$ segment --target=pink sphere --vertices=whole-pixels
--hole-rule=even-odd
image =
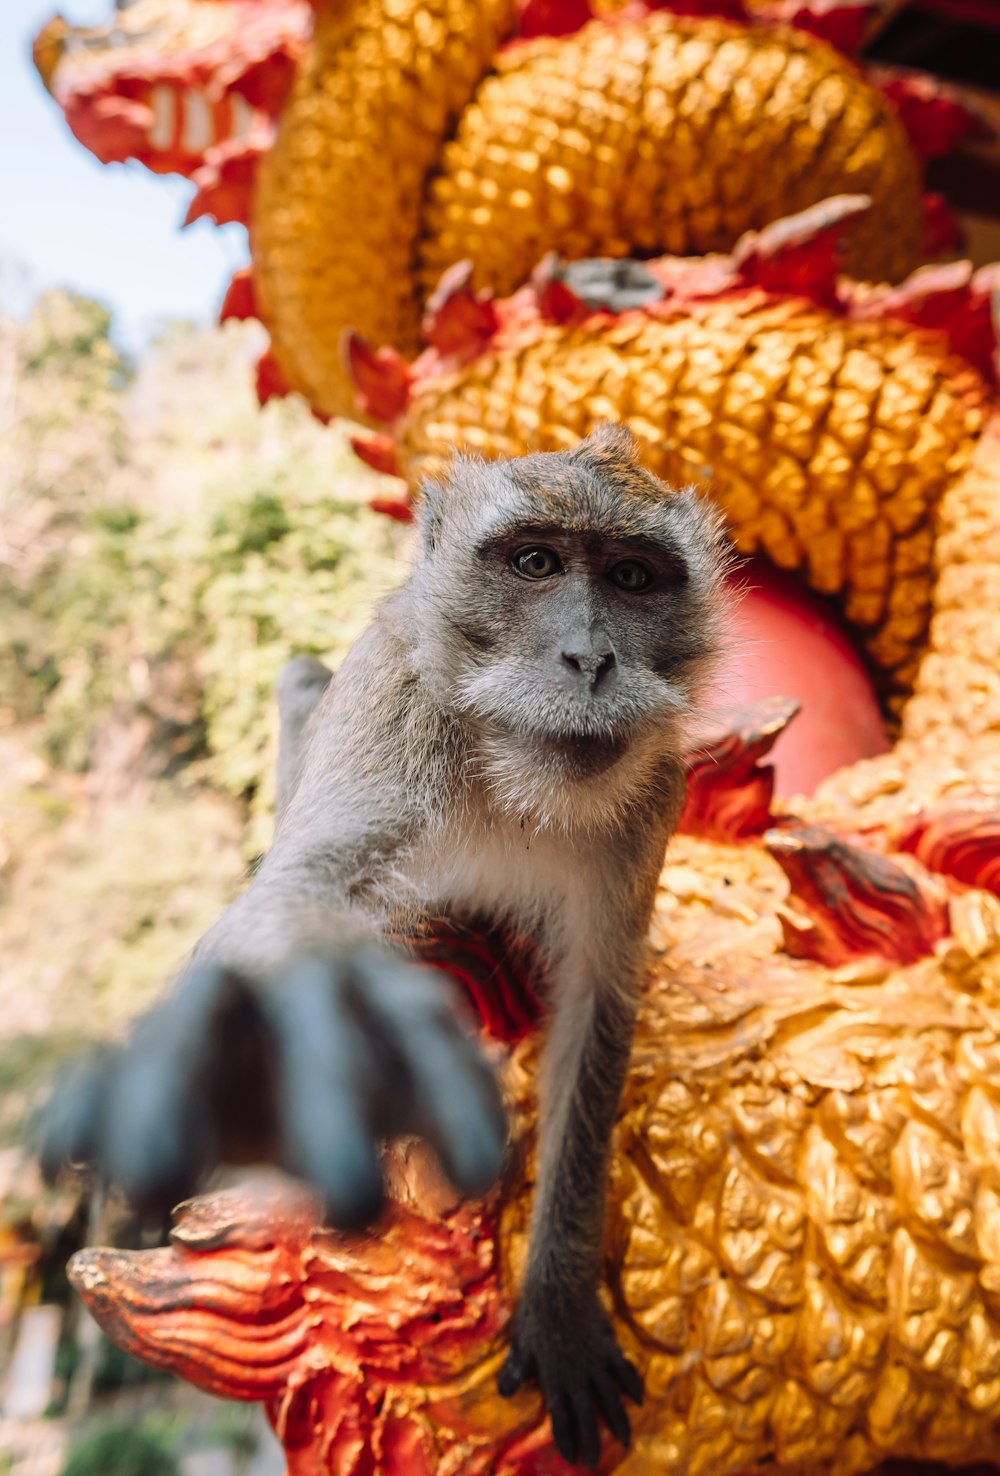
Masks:
[[[813,594],[798,578],[780,572],[763,560],[755,560],[742,567],[732,581],[737,596],[729,625],[730,648],[709,699],[717,706],[740,705],[779,695],[798,699],[802,709],[772,750],[778,793],[811,793],[821,779],[840,767],[887,751],[890,746],[872,680],[849,630],[827,601]]]

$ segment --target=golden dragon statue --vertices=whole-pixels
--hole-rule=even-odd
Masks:
[[[322,415],[351,414],[354,406],[339,347],[345,329],[410,352],[416,347],[422,302],[445,268],[469,257],[479,286],[511,292],[549,249],[568,257],[720,251],[730,248],[742,233],[838,193],[866,193],[875,202],[871,219],[855,233],[848,265],[861,276],[898,278],[923,259],[929,224],[921,191],[922,159],[948,149],[977,122],[959,100],[924,79],[868,77],[836,47],[858,43],[874,10],[849,0],[675,0],[678,10],[607,0],[541,0],[133,0],[108,27],[76,28],[54,19],[35,42],[37,66],[78,137],[104,160],[136,157],[154,170],[188,173],[199,185],[189,216],[249,222],[254,269],[237,282],[231,308],[260,316],[274,347],[261,369],[262,391],[298,389]],[[943,225],[936,207],[929,226],[938,239]]]

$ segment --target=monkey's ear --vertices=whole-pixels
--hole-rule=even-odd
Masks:
[[[640,465],[638,444],[630,428],[624,423],[609,420],[598,423],[585,439],[580,442],[569,454],[571,458],[585,461],[598,468],[620,469],[623,465],[636,466]]]
[[[421,484],[418,502],[418,520],[425,552],[430,553],[436,548],[444,515],[445,497],[445,487],[441,480],[433,479],[425,479]]]

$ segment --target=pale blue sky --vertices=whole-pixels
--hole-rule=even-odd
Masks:
[[[106,301],[115,311],[118,336],[129,346],[139,346],[162,319],[182,316],[204,321],[214,316],[232,271],[246,260],[245,231],[232,225],[223,231],[204,221],[185,231],[179,230],[193,186],[177,177],[155,177],[137,164],[101,166],[73,138],[34,71],[30,56],[31,39],[57,8],[73,23],[105,23],[114,12],[111,0],[0,0],[0,261],[9,309],[26,294],[11,290],[11,261],[24,267],[31,290],[64,284]]]

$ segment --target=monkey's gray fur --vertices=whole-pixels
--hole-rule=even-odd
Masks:
[[[684,796],[683,727],[718,643],[724,544],[717,520],[689,491],[671,492],[641,467],[629,431],[605,425],[571,451],[491,464],[458,458],[444,481],[423,490],[421,555],[407,583],[387,600],[334,679],[319,663],[299,658],[280,681],[281,730],[276,839],[251,885],[202,941],[176,994],[138,1027],[128,1048],[56,1105],[47,1158],[92,1157],[137,1200],[157,1203],[188,1189],[241,1139],[320,1186],[333,1221],[351,1226],[372,1219],[382,1201],[376,1142],[384,1134],[418,1132],[429,1138],[459,1189],[481,1192],[499,1173],[504,1147],[503,1117],[493,1080],[432,976],[380,942],[437,915],[494,915],[539,938],[551,981],[551,1021],[542,1070],[540,1164],[528,1263],[500,1388],[510,1394],[528,1378],[539,1380],[561,1454],[592,1467],[599,1458],[599,1415],[622,1442],[630,1435],[622,1394],[641,1399],[639,1376],[621,1355],[597,1297],[607,1150],[628,1061],[657,876]]]

